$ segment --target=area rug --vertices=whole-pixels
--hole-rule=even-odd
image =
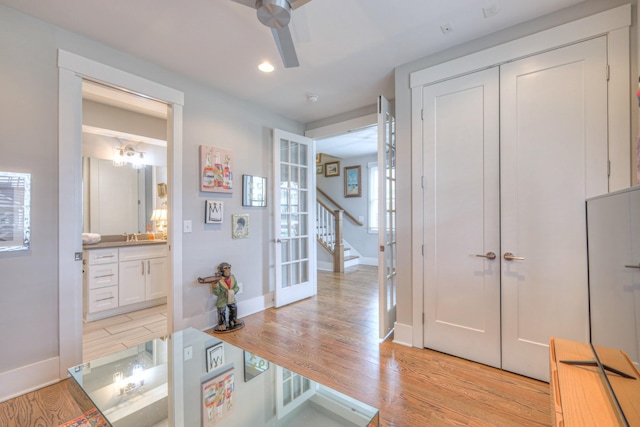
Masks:
[[[86,412],[81,416],[69,421],[59,425],[58,427],[106,427],[110,425],[108,423],[96,408],[92,408]]]

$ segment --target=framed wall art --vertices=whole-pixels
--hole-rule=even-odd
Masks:
[[[339,160],[334,162],[329,162],[325,164],[325,177],[339,176],[340,174],[340,164]]]
[[[221,224],[223,221],[223,201],[207,200],[205,202],[205,224]]]
[[[232,193],[233,185],[232,151],[201,145],[200,148],[200,191],[207,192]]]
[[[361,166],[357,164],[357,166],[344,167],[344,197],[362,197],[361,188]]]
[[[0,251],[9,251],[30,250],[30,202],[31,174],[25,173],[0,172]]]
[[[232,214],[232,238],[236,239],[239,238],[245,238],[249,237],[249,214]]]
[[[167,184],[165,183],[160,183],[158,184],[157,185],[157,194],[159,198],[167,198]]]
[[[323,174],[324,170],[324,166],[321,164],[317,165],[316,166],[316,173],[319,174]]]
[[[206,364],[207,372],[211,372],[216,369],[224,365],[224,347],[222,341],[206,349]]]
[[[260,207],[267,207],[267,179],[263,177],[247,175],[243,175],[243,193],[242,206]]]

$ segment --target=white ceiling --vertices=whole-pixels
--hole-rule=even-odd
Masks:
[[[235,96],[263,106],[290,118],[306,123],[375,104],[378,94],[393,100],[394,94],[393,71],[395,67],[516,24],[582,2],[578,0],[315,0],[293,11],[292,31],[301,67],[284,69],[269,28],[260,24],[253,9],[229,0],[190,0],[186,2],[171,0],[0,0],[0,3],[166,68]],[[262,74],[256,66],[267,58],[277,67],[272,74]],[[307,99],[311,93],[319,97],[314,104]],[[445,35],[440,27],[453,29]]]

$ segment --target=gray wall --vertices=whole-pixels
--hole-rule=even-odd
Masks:
[[[377,154],[366,156],[340,159],[340,177],[326,177],[320,174],[317,175],[317,186],[343,207],[347,211],[357,218],[360,216],[364,217],[364,226],[358,226],[350,219],[345,216],[343,221],[344,225],[343,237],[361,256],[371,258],[377,258],[377,253],[378,239],[377,234],[371,234],[367,232],[368,207],[368,193],[369,189],[368,176],[368,162],[377,162]],[[361,176],[362,188],[361,197],[344,197],[344,167],[361,165]]]
[[[198,329],[215,323],[209,287],[196,284],[197,277],[212,274],[215,265],[222,261],[233,263],[233,271],[244,285],[244,293],[239,300],[263,295],[271,289],[271,246],[268,241],[270,220],[269,208],[242,208],[240,184],[242,173],[271,177],[271,127],[303,134],[303,125],[185,78],[160,67],[0,6],[0,92],[4,95],[0,109],[0,170],[32,173],[31,250],[17,253],[0,253],[0,340],[4,345],[0,358],[0,377],[16,369],[58,357],[58,178],[58,83],[57,48],[62,49],[179,90],[185,93],[183,145],[183,218],[193,220],[193,233],[184,235],[183,268],[183,311],[190,324]],[[198,147],[202,144],[233,150],[235,160],[234,195],[218,196],[199,192],[198,169]],[[230,221],[231,213],[250,213],[252,235],[247,239],[231,239]],[[224,200],[225,217],[222,225],[204,225],[204,203],[207,198]],[[27,378],[19,377],[17,383],[0,385],[0,401],[9,394],[36,386]]]

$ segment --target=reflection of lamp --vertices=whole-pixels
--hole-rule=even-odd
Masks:
[[[157,230],[162,232],[163,239],[167,240],[166,239],[167,236],[166,231],[167,211],[167,207],[163,207],[159,209],[154,209],[150,220],[155,222],[156,228]]]
[[[126,379],[123,372],[116,372],[113,376],[113,381],[116,392],[120,395],[128,394],[141,388],[145,383],[148,373],[144,368],[143,364],[136,361],[131,368],[131,376]]]

